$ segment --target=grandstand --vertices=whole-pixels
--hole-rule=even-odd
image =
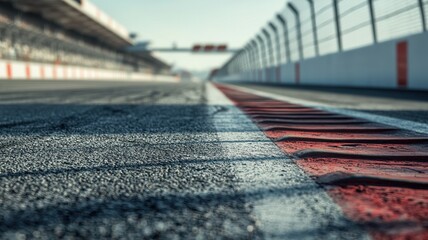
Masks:
[[[42,0],[38,1],[28,0],[0,0],[0,59],[8,61],[14,61],[30,63],[50,64],[56,66],[69,66],[80,67],[157,75],[170,75],[170,66],[147,53],[141,54],[129,53],[125,49],[133,44],[127,30],[88,1],[84,0],[64,0],[50,1]]]

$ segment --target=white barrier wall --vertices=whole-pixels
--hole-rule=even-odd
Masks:
[[[300,64],[301,84],[324,85],[352,86],[361,87],[383,87],[392,88],[396,86],[396,63],[395,44],[390,42],[383,44],[375,45],[368,47],[341,53],[334,54],[319,58],[315,58],[304,61]]]
[[[288,84],[315,85],[361,87],[376,88],[394,88],[420,90],[428,90],[428,32],[400,39],[381,43],[357,49],[304,60],[300,62],[285,64],[279,66],[281,77],[279,83]],[[261,69],[263,77],[258,76],[253,72],[241,73],[226,77],[222,76],[214,79],[220,81],[258,82],[273,83],[279,82],[272,70]],[[264,78],[269,70],[269,79]]]
[[[68,66],[56,64],[47,64],[27,62],[17,61],[0,60],[0,79],[19,80],[98,80],[121,80],[144,81],[165,81],[178,82],[179,78],[174,76],[158,75],[136,72],[130,72],[113,70],[75,66]]]
[[[414,37],[409,39],[408,42],[409,47],[408,51],[409,55],[408,65],[409,73],[409,80],[408,87],[412,89],[428,89],[428,33],[427,33],[419,37]]]

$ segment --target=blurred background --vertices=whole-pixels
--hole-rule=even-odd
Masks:
[[[261,4],[257,0],[215,1],[170,1],[96,1],[58,1],[54,3],[47,1],[0,1],[0,59],[37,63],[55,64],[58,69],[54,75],[51,66],[47,66],[41,77],[38,68],[31,78],[47,78],[62,77],[64,71],[70,71],[70,75],[88,75],[91,68],[106,69],[113,71],[135,71],[148,74],[176,74],[189,79],[189,74],[204,79],[211,70],[225,62],[233,54],[229,53],[207,53],[187,51],[172,51],[174,47],[189,49],[198,44],[226,45],[230,48],[238,49],[256,30],[254,26],[261,26],[272,13],[284,5],[278,0],[268,0]],[[127,50],[130,46],[149,43],[150,48],[172,49],[170,51],[132,52]],[[24,66],[19,68],[24,70],[20,77],[26,76]],[[61,66],[67,66],[71,69],[63,70]],[[8,78],[7,73],[0,76]],[[79,66],[85,69],[73,69]],[[239,7],[245,5],[245,10]],[[73,72],[83,71],[83,74]],[[23,70],[16,69],[15,73]]]
[[[267,0],[262,2],[255,0],[214,1],[202,0],[175,1],[171,0],[149,1],[62,0],[57,1],[1,0],[0,5],[0,79],[122,79],[143,80],[167,79],[171,81],[208,78],[220,81],[240,81],[335,85],[390,88],[405,87],[416,89],[426,89],[424,57],[428,54],[426,39],[428,0],[291,0],[287,1]]]

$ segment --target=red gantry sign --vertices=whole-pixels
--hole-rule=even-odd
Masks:
[[[219,45],[211,44],[195,44],[192,49],[193,52],[219,52],[226,51],[227,49],[227,45],[223,44]]]

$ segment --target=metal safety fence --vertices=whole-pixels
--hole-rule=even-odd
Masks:
[[[288,63],[298,62],[307,59],[362,47],[427,31],[428,20],[426,16],[428,12],[428,0],[289,0],[283,10],[276,15],[265,27],[238,52],[218,70],[216,76],[225,76],[247,72],[255,72],[261,69],[266,69]]]

